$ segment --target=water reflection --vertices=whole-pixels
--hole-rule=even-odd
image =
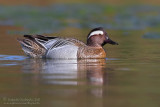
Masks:
[[[94,88],[91,88],[89,92],[89,93],[99,97],[102,97],[103,92],[103,88],[101,87],[105,84],[103,83],[107,83],[107,79],[106,64],[106,59],[92,59],[74,60],[48,60],[36,59],[38,60],[32,59],[27,59],[24,61],[23,68],[23,72],[28,73],[32,73],[37,74],[37,75],[35,75],[35,79],[34,80],[32,76],[32,80],[36,81],[36,84],[38,80],[40,84],[60,85],[64,86],[68,85],[75,86],[81,86],[81,85],[90,87],[94,86]],[[38,79],[37,76],[38,75]]]
[[[88,82],[84,84],[90,84],[98,85],[103,84],[103,71],[102,69],[104,68],[106,61],[105,59],[94,59],[76,60],[50,60],[36,59],[38,60],[32,59],[26,59],[23,65],[23,72],[28,73],[40,73],[42,77],[42,79],[46,80],[46,83],[53,84],[74,85],[83,84],[85,83],[81,82],[78,82],[78,80],[85,77],[88,81]]]

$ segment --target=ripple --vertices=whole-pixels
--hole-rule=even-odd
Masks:
[[[120,60],[117,58],[104,58],[107,60]]]
[[[6,66],[11,66],[20,65],[21,64],[20,61],[22,61],[26,59],[27,57],[15,55],[0,55],[0,62],[1,60],[0,66],[4,67],[3,66],[5,67]]]
[[[2,64],[4,63],[0,64],[0,66],[13,66],[18,65],[18,64],[14,62],[12,63],[6,64],[8,63],[4,64]]]
[[[27,58],[23,56],[11,55],[0,55],[0,60],[3,61],[7,60],[12,61],[21,61]]]

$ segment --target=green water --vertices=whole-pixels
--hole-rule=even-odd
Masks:
[[[23,107],[33,106],[42,107],[46,106],[59,107],[131,107],[160,107],[160,85],[159,87],[160,79],[160,54],[159,45],[160,41],[159,24],[159,7],[147,6],[134,7],[137,9],[131,9],[135,6],[129,7],[124,7],[119,10],[114,7],[108,7],[104,5],[99,5],[99,11],[95,5],[86,6],[87,12],[83,10],[83,5],[74,6],[70,6],[70,13],[66,14],[67,5],[61,5],[56,7],[33,7],[29,8],[25,7],[1,7],[0,26],[1,31],[0,38],[0,105],[3,107],[18,106]],[[56,60],[28,59],[23,53],[19,44],[16,40],[16,38],[21,36],[21,34],[30,33],[38,33],[64,37],[73,37],[81,40],[85,42],[86,40],[86,36],[92,27],[96,27],[97,26],[103,26],[109,34],[111,39],[119,43],[118,46],[107,45],[103,47],[107,53],[107,59],[69,60]],[[48,11],[51,8],[57,9],[59,13]],[[98,12],[99,14],[97,17],[93,18]],[[81,14],[75,15],[76,12],[80,12]],[[58,20],[55,24],[53,19]],[[91,19],[90,13],[93,15]],[[107,12],[108,16],[104,13]],[[38,17],[42,14],[41,18]]]

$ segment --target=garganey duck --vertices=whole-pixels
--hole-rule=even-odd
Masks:
[[[108,43],[113,45],[117,45],[119,44],[113,41],[109,38],[107,32],[101,27],[97,27],[99,28],[95,28],[89,32],[87,39],[87,44],[84,43],[76,39],[70,38],[53,37],[49,37],[40,35],[24,35],[24,38],[22,39],[18,39],[18,40],[20,43],[24,52],[25,52],[27,56],[34,58],[41,58],[64,59],[69,59],[88,58],[106,58],[106,53],[104,49],[103,48],[104,45]]]

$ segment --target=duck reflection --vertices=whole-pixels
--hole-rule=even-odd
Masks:
[[[42,74],[42,78],[47,80],[47,83],[58,84],[65,84],[72,85],[85,84],[98,85],[102,85],[104,81],[103,76],[106,60],[104,59],[92,59],[74,60],[53,60],[33,59],[26,59],[26,60],[23,67],[23,71],[26,73],[38,73]],[[87,79],[86,83],[79,82],[77,81],[81,79]],[[71,79],[74,79],[75,82],[71,81]],[[69,81],[65,80],[68,79]],[[60,80],[62,81],[59,81]]]
[[[102,87],[100,86],[105,85],[103,84],[108,82],[105,82],[107,77],[106,66],[106,59],[90,59],[72,60],[62,60],[40,59],[26,59],[26,60],[23,67],[23,71],[26,73],[32,73],[39,74],[34,80],[38,81],[39,80],[39,82],[45,84],[64,85],[91,85],[98,86],[98,87],[91,90],[90,93],[92,93],[97,96],[102,96]],[[36,80],[37,78],[38,80]]]

